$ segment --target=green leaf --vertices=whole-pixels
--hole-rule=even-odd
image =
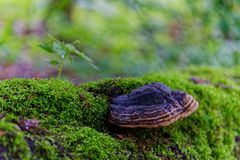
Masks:
[[[89,64],[95,69],[98,70],[100,69],[95,65],[92,63]]]
[[[76,54],[76,55],[84,60],[85,60],[91,63],[94,61],[85,54],[85,53],[78,51]]]
[[[75,44],[79,43],[79,41],[75,41],[72,43],[68,43],[62,42],[57,39],[51,35],[47,35],[53,40],[51,45],[49,44],[44,44],[38,45],[42,48],[47,51],[51,53],[53,53],[57,56],[57,60],[53,60],[49,61],[49,64],[54,65],[58,65],[58,71],[59,69],[58,76],[62,75],[61,74],[62,68],[65,60],[67,59],[71,62],[73,61],[75,57],[82,59],[88,63],[89,65],[98,70],[99,70],[98,67],[93,64],[93,60],[90,58],[84,53],[78,50],[74,45]]]
[[[53,42],[53,43],[52,47],[54,51],[59,50],[63,50],[62,46],[58,43],[57,42]]]
[[[54,50],[53,49],[50,45],[46,44],[41,44],[37,46],[39,46],[39,47],[50,53],[54,53]]]
[[[70,52],[70,56],[75,56],[84,60],[88,62],[94,69],[99,70],[98,67],[93,64],[93,60],[87,56],[84,52],[79,51],[74,45],[67,43],[68,44],[64,44],[65,48],[67,48],[68,52],[69,54]]]
[[[65,50],[64,45],[60,44],[62,43],[54,42],[52,46],[53,49],[55,53],[59,55],[62,59],[64,58],[66,53],[66,48]]]
[[[58,65],[60,63],[56,60],[51,60],[50,59],[49,64],[54,65]]]

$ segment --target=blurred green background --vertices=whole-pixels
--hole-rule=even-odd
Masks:
[[[81,42],[76,44],[78,49],[94,60],[94,64],[98,66],[99,70],[94,69],[87,63],[83,60],[76,60],[71,63],[69,62],[64,65],[65,72],[72,73],[80,77],[80,81],[86,81],[105,77],[126,76],[138,76],[147,73],[162,70],[168,70],[178,68],[183,68],[192,65],[203,65],[227,67],[238,66],[240,62],[240,0],[164,0],[122,0],[120,1],[112,0],[22,0],[0,0],[0,65],[3,66],[20,63],[29,64],[43,70],[49,66],[47,61],[53,57],[48,54],[37,45],[46,42],[49,38],[46,34],[50,34],[64,42],[71,43],[77,39]]]

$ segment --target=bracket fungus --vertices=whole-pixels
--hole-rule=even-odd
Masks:
[[[121,95],[117,97],[112,99],[110,106],[109,117],[109,122],[117,125],[121,127],[136,128],[155,128],[169,125],[178,120],[188,116],[197,110],[198,106],[198,102],[190,95],[182,91],[176,90],[172,90],[163,84],[159,83],[154,83],[146,85],[133,90],[128,94],[126,95]]]

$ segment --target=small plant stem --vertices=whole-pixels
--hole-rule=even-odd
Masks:
[[[64,61],[62,61],[59,65],[58,69],[58,73],[57,78],[60,78],[61,77],[63,65]]]

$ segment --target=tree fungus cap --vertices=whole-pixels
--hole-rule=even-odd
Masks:
[[[113,99],[110,105],[109,122],[113,123],[121,127],[136,128],[155,128],[169,125],[178,120],[188,116],[192,114],[193,112],[197,110],[198,106],[198,102],[190,95],[181,91],[176,90],[172,90],[163,84],[159,83],[152,83],[133,90],[127,95],[121,95]]]

